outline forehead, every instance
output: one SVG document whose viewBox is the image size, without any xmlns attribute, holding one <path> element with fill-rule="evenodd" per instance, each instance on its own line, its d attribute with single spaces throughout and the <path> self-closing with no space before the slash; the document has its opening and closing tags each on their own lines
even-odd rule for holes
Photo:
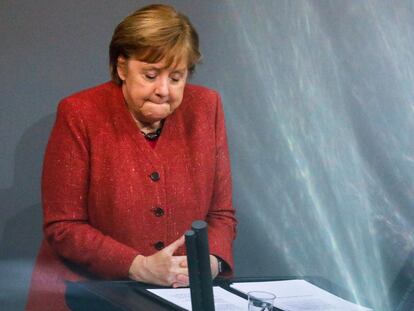
<svg viewBox="0 0 414 311">
<path fill-rule="evenodd" d="M 188 68 L 189 55 L 187 49 L 180 47 L 172 47 L 170 50 L 166 47 L 161 48 L 157 47 L 149 47 L 144 49 L 137 51 L 130 56 L 142 62 L 153 64 L 155 64 L 164 68 Z"/>
<path fill-rule="evenodd" d="M 180 60 L 172 62 L 168 62 L 168 61 L 164 59 L 158 62 L 147 62 L 136 58 L 132 58 L 131 61 L 140 67 L 144 69 L 155 69 L 159 70 L 176 71 L 183 71 L 187 70 L 187 64 L 184 60 Z"/>
</svg>

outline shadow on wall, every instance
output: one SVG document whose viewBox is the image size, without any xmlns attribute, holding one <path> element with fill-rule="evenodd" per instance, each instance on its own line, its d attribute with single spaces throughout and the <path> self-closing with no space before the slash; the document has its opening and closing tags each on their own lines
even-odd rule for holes
<svg viewBox="0 0 414 311">
<path fill-rule="evenodd" d="M 55 113 L 43 118 L 27 129 L 17 146 L 15 154 L 15 172 L 13 186 L 7 189 L 0 189 L 0 197 L 2 218 L 0 222 L 0 276 L 0 302 L 4 310 L 23 310 L 25 303 L 32 270 L 42 236 L 41 220 L 42 216 L 40 200 L 40 181 L 42 164 L 45 147 L 55 118 Z"/>
<path fill-rule="evenodd" d="M 273 276 L 283 277 L 296 276 L 295 272 L 291 269 L 282 254 L 276 250 L 269 253 L 269 248 L 274 245 L 274 241 L 270 240 L 265 228 L 261 226 L 259 221 L 255 221 L 256 219 L 255 215 L 250 211 L 239 209 L 237 207 L 242 206 L 243 203 L 236 197 L 233 202 L 237 212 L 237 217 L 239 222 L 237 236 L 234 246 L 235 274 L 236 277 L 275 277 Z"/>
<path fill-rule="evenodd" d="M 398 274 L 390 288 L 389 295 L 389 300 L 394 308 L 394 311 L 409 311 L 414 310 L 414 248 L 408 256 L 402 268 Z"/>
</svg>

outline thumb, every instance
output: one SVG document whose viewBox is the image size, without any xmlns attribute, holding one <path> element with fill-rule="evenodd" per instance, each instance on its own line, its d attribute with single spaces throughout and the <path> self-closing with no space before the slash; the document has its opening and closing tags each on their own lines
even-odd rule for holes
<svg viewBox="0 0 414 311">
<path fill-rule="evenodd" d="M 180 262 L 179 265 L 181 268 L 188 268 L 188 262 L 186 257 L 185 255 L 185 259 Z"/>
<path fill-rule="evenodd" d="M 171 244 L 164 248 L 164 252 L 165 250 L 168 254 L 173 255 L 177 249 L 185 244 L 185 240 L 184 236 L 181 236 L 180 238 L 173 242 Z"/>
</svg>

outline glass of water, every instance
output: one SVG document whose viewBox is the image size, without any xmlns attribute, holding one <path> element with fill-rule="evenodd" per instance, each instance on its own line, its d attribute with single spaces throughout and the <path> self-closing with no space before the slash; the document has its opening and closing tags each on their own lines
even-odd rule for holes
<svg viewBox="0 0 414 311">
<path fill-rule="evenodd" d="M 268 292 L 260 291 L 250 291 L 252 292 L 248 292 L 248 311 L 272 311 L 273 309 L 274 301 L 276 297 L 274 294 Z"/>
</svg>

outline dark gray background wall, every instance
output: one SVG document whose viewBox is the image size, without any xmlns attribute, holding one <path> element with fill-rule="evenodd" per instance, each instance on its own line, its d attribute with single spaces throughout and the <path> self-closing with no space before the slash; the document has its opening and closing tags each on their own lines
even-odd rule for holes
<svg viewBox="0 0 414 311">
<path fill-rule="evenodd" d="M 192 81 L 218 89 L 223 96 L 231 151 L 234 182 L 234 200 L 240 223 L 235 249 L 237 275 L 320 275 L 350 290 L 354 299 L 360 302 L 364 295 L 375 310 L 397 310 L 399 298 L 412 283 L 414 267 L 414 146 L 413 142 L 414 122 L 414 2 L 409 0 L 283 1 L 260 0 L 192 1 L 163 1 L 172 4 L 189 16 L 199 31 L 204 59 Z M 0 88 L 1 92 L 0 109 L 0 301 L 5 310 L 19 310 L 23 308 L 30 275 L 41 237 L 41 212 L 39 186 L 42 157 L 59 99 L 79 90 L 108 80 L 107 48 L 114 27 L 125 15 L 151 1 L 4 1 L 0 1 Z"/>
</svg>

